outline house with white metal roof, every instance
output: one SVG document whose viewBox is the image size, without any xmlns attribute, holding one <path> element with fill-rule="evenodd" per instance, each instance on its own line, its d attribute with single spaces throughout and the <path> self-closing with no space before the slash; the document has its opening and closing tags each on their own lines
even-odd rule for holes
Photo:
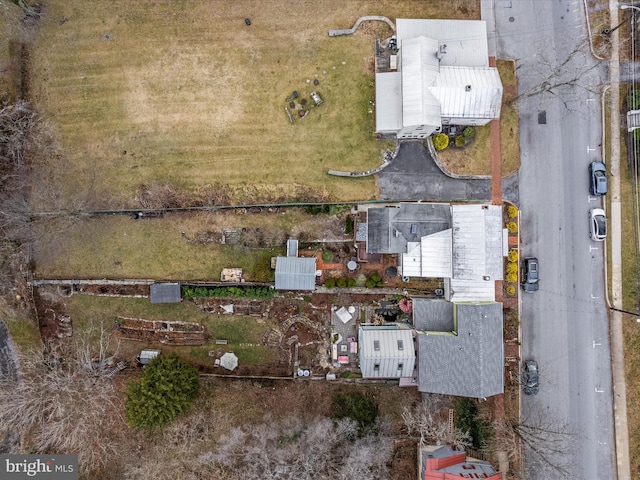
<svg viewBox="0 0 640 480">
<path fill-rule="evenodd" d="M 399 138 L 425 138 L 433 133 L 441 130 L 442 125 L 484 125 L 500 116 L 503 87 L 497 69 L 489 65 L 486 23 L 482 21 L 463 20 L 396 19 L 396 43 L 398 50 L 394 70 L 388 69 L 376 71 L 376 132 L 381 133 L 394 133 Z"/>
<path fill-rule="evenodd" d="M 495 301 L 495 280 L 503 280 L 503 259 L 507 253 L 504 241 L 506 236 L 502 224 L 502 207 L 492 205 L 455 205 L 432 203 L 402 203 L 397 206 L 367 209 L 367 253 L 398 254 L 398 271 L 404 277 L 443 278 L 446 299 L 457 302 L 474 301 Z"/>
<path fill-rule="evenodd" d="M 416 358 L 414 342 L 412 330 L 403 326 L 393 324 L 384 326 L 361 325 L 359 331 L 359 361 L 363 378 L 413 378 Z"/>
</svg>

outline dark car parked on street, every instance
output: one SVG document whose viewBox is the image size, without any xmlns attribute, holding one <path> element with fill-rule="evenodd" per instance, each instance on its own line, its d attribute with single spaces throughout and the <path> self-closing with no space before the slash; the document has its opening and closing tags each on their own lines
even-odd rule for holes
<svg viewBox="0 0 640 480">
<path fill-rule="evenodd" d="M 529 257 L 531 258 L 525 258 L 523 264 L 521 284 L 525 292 L 533 292 L 539 290 L 539 266 L 537 258 Z"/>
<path fill-rule="evenodd" d="M 527 360 L 524 365 L 523 377 L 524 389 L 524 393 L 528 395 L 536 395 L 539 390 L 539 382 L 538 365 L 536 361 L 532 360 Z"/>
<path fill-rule="evenodd" d="M 608 184 L 606 171 L 606 167 L 604 163 L 599 161 L 594 161 L 589 165 L 590 185 L 590 191 L 591 195 L 595 196 L 599 196 L 607 194 L 607 184 Z"/>
</svg>

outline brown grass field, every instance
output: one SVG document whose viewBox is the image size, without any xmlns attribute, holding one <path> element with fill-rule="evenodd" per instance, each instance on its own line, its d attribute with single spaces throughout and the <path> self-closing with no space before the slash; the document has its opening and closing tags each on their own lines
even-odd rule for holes
<svg viewBox="0 0 640 480">
<path fill-rule="evenodd" d="M 374 139 L 374 115 L 368 111 L 374 97 L 372 61 L 374 36 L 388 37 L 390 30 L 382 23 L 370 23 L 351 36 L 329 38 L 329 28 L 349 28 L 361 15 L 385 15 L 390 18 L 479 17 L 478 1 L 432 2 L 382 0 L 376 1 L 245 0 L 240 2 L 155 0 L 151 1 L 82 1 L 48 0 L 43 3 L 43 17 L 29 54 L 29 93 L 56 131 L 61 149 L 36 168 L 42 173 L 39 182 L 57 182 L 60 197 L 92 206 L 130 205 L 139 186 L 167 183 L 188 192 L 224 185 L 240 189 L 249 186 L 257 188 L 265 199 L 304 187 L 305 197 L 347 200 L 375 198 L 376 192 L 374 178 L 354 180 L 328 177 L 327 169 L 365 170 L 381 164 L 380 153 L 388 146 Z M 295 89 L 306 98 L 311 89 L 318 90 L 325 102 L 306 117 L 291 124 L 285 115 L 286 98 Z M 251 18 L 252 26 L 245 26 L 245 17 Z M 307 84 L 317 78 L 320 85 Z M 45 210 L 48 204 L 34 205 Z"/>
</svg>

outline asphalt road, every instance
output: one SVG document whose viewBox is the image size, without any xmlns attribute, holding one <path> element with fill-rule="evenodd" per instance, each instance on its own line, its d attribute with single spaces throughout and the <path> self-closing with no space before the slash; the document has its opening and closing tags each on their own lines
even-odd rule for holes
<svg viewBox="0 0 640 480">
<path fill-rule="evenodd" d="M 540 370 L 540 394 L 522 397 L 523 422 L 542 428 L 543 442 L 525 445 L 525 476 L 529 479 L 614 479 L 615 475 L 611 370 L 607 314 L 604 296 L 603 246 L 588 238 L 588 209 L 602 204 L 600 200 L 588 196 L 588 163 L 600 157 L 601 127 L 600 85 L 605 82 L 606 66 L 595 62 L 589 52 L 583 1 L 496 0 L 494 4 L 498 57 L 516 59 L 519 84 L 520 142 L 522 165 L 519 174 L 522 256 L 537 256 L 540 262 L 541 287 L 537 293 L 522 295 L 522 350 L 524 359 L 537 359 Z"/>
</svg>

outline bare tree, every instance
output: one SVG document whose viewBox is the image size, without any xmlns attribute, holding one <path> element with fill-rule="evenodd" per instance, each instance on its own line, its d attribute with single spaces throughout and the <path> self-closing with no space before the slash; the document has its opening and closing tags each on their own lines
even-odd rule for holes
<svg viewBox="0 0 640 480">
<path fill-rule="evenodd" d="M 599 63 L 591 60 L 590 52 L 588 50 L 588 41 L 576 46 L 561 62 L 554 58 L 548 58 L 548 53 L 542 49 L 535 55 L 537 59 L 535 69 L 527 74 L 529 78 L 537 76 L 542 79 L 526 91 L 516 96 L 511 102 L 517 102 L 523 99 L 539 96 L 542 103 L 549 95 L 561 100 L 567 110 L 571 110 L 571 102 L 578 98 L 579 90 L 590 92 L 596 96 L 599 92 L 600 81 L 592 85 L 588 82 L 590 73 L 600 67 Z"/>
<path fill-rule="evenodd" d="M 531 478 L 531 472 L 535 471 L 537 478 L 557 479 L 562 478 L 573 478 L 575 472 L 571 470 L 570 453 L 576 449 L 574 443 L 578 441 L 578 436 L 567 423 L 549 414 L 538 411 L 523 412 L 519 421 L 506 419 L 493 427 L 501 431 L 501 435 L 495 437 L 487 449 L 494 454 L 500 451 L 507 453 L 511 462 L 518 460 L 522 451 L 527 468 L 522 474 L 522 479 Z"/>
<path fill-rule="evenodd" d="M 442 409 L 434 397 L 423 397 L 423 400 L 419 406 L 414 408 L 404 407 L 402 415 L 409 436 L 419 436 L 420 445 L 437 444 L 455 444 L 467 447 L 472 446 L 469 433 L 452 426 L 449 426 L 448 419 L 443 416 Z"/>
<path fill-rule="evenodd" d="M 117 351 L 117 347 L 109 344 L 108 336 L 101 325 L 80 335 L 72 343 L 59 345 L 48 344 L 41 350 L 32 350 L 19 354 L 20 371 L 18 384 L 9 384 L 6 378 L 0 379 L 0 423 L 8 428 L 22 432 L 24 441 L 32 450 L 39 452 L 55 452 L 78 453 L 81 471 L 85 472 L 103 467 L 116 452 L 112 432 L 115 424 L 124 423 L 120 415 L 121 408 L 112 381 L 113 374 L 123 365 L 112 365 L 108 358 Z M 89 340 L 98 335 L 98 347 L 92 347 Z"/>
</svg>

